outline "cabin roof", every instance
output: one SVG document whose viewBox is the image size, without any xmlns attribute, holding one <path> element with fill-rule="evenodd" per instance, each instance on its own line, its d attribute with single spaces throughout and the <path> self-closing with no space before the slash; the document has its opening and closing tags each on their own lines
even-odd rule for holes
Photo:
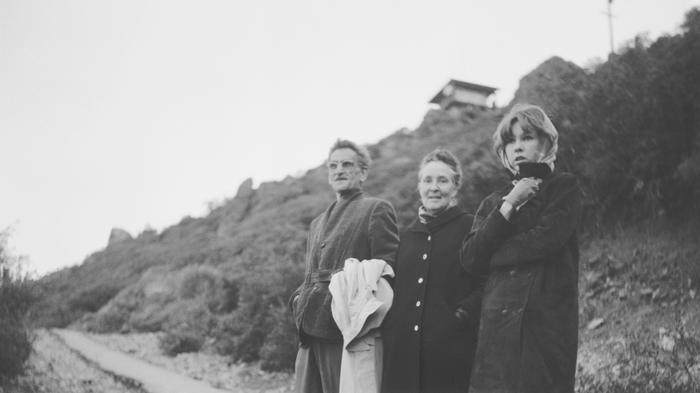
<svg viewBox="0 0 700 393">
<path fill-rule="evenodd" d="M 446 87 L 451 86 L 458 88 L 461 88 L 474 91 L 488 95 L 492 94 L 499 89 L 492 87 L 454 79 L 449 80 L 429 102 L 432 103 L 440 103 L 445 95 L 444 91 Z"/>
</svg>

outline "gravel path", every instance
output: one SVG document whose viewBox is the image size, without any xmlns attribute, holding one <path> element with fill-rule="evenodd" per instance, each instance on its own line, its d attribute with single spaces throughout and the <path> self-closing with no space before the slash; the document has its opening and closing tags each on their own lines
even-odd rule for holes
<svg viewBox="0 0 700 393">
<path fill-rule="evenodd" d="M 27 374 L 19 379 L 14 386 L 7 386 L 5 393 L 146 393 L 134 381 L 108 373 L 100 369 L 94 364 L 66 346 L 60 337 L 44 329 L 35 331 L 35 337 L 33 351 L 28 362 Z"/>
<path fill-rule="evenodd" d="M 287 373 L 271 373 L 263 372 L 255 365 L 232 364 L 228 357 L 202 353 L 181 354 L 175 357 L 162 356 L 158 347 L 158 333 L 146 333 L 122 335 L 118 334 L 100 335 L 57 330 L 52 332 L 42 329 L 35 331 L 33 351 L 28 363 L 26 376 L 21 377 L 11 386 L 0 387 L 0 393 L 153 393 L 152 387 L 133 378 L 125 377 L 123 372 L 105 371 L 106 366 L 100 364 L 77 350 L 66 345 L 65 337 L 75 346 L 74 340 L 69 337 L 77 337 L 81 341 L 87 341 L 90 348 L 100 348 L 98 352 L 109 352 L 124 356 L 123 363 L 145 369 L 154 367 L 158 369 L 159 379 L 174 380 L 189 376 L 190 380 L 199 386 L 205 386 L 203 390 L 198 389 L 193 391 L 199 393 L 210 389 L 220 392 L 251 393 L 284 393 L 293 391 L 293 377 Z M 177 392 L 179 390 L 165 390 L 169 393 Z M 167 373 L 168 377 L 163 377 L 161 372 Z"/>
<path fill-rule="evenodd" d="M 173 372 L 111 349 L 90 339 L 81 333 L 76 331 L 57 329 L 53 331 L 62 338 L 66 344 L 79 352 L 87 358 L 96 363 L 102 369 L 140 382 L 145 390 L 150 393 L 226 393 L 227 391 L 211 387 L 208 383 L 196 380 Z"/>
<path fill-rule="evenodd" d="M 207 381 L 211 386 L 218 388 L 240 393 L 279 393 L 294 392 L 293 377 L 287 373 L 270 373 L 261 371 L 256 365 L 233 364 L 229 357 L 206 353 L 183 353 L 173 357 L 163 355 L 158 348 L 158 339 L 162 333 L 133 333 L 128 335 L 116 334 L 86 334 L 91 339 L 111 348 L 122 352 L 183 375 L 199 380 Z"/>
</svg>

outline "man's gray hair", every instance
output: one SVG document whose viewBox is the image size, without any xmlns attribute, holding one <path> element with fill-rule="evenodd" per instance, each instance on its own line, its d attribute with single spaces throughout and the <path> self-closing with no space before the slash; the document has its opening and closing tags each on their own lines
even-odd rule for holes
<svg viewBox="0 0 700 393">
<path fill-rule="evenodd" d="M 332 146 L 329 152 L 328 157 L 336 150 L 345 148 L 353 150 L 357 155 L 357 160 L 359 165 L 361 169 L 368 170 L 371 164 L 371 159 L 370 154 L 367 148 L 363 146 L 358 145 L 352 141 L 346 140 L 338 139 Z"/>
</svg>

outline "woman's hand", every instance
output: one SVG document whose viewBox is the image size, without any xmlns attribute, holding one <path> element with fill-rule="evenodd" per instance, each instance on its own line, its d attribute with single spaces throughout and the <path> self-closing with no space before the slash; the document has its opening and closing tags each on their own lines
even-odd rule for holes
<svg viewBox="0 0 700 393">
<path fill-rule="evenodd" d="M 541 180 L 533 178 L 522 178 L 515 184 L 513 188 L 503 199 L 517 209 L 523 205 L 532 198 L 533 198 L 538 190 Z"/>
</svg>

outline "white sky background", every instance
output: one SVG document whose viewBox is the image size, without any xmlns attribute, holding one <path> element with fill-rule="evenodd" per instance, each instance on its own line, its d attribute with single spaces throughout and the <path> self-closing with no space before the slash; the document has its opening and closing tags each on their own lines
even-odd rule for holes
<svg viewBox="0 0 700 393">
<path fill-rule="evenodd" d="M 428 100 L 451 78 L 499 87 L 498 104 L 509 102 L 520 78 L 554 54 L 583 66 L 606 56 L 609 48 L 605 0 L 437 0 L 421 1 L 309 0 L 203 1 L 0 0 L 0 228 L 13 227 L 9 243 L 12 253 L 27 256 L 29 269 L 41 274 L 78 262 L 106 245 L 111 227 L 121 227 L 135 236 L 148 225 L 159 230 L 178 222 L 184 215 L 205 215 L 207 202 L 232 197 L 245 177 L 253 177 L 256 184 L 298 174 L 322 163 L 330 145 L 338 136 L 370 144 L 403 127 L 416 128 L 429 107 Z M 617 0 L 613 3 L 615 38 L 618 45 L 645 31 L 653 38 L 663 33 L 677 33 L 686 11 L 700 4 L 700 0 Z"/>
</svg>

